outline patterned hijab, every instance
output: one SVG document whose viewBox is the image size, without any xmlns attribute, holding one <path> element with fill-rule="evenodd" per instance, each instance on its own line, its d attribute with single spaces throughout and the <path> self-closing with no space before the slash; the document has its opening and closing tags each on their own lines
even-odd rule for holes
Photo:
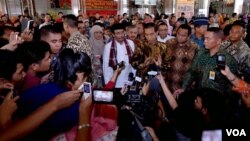
<svg viewBox="0 0 250 141">
<path fill-rule="evenodd" d="M 99 25 L 95 25 L 91 28 L 90 33 L 90 43 L 91 43 L 93 48 L 92 49 L 93 55 L 102 55 L 103 53 L 105 44 L 104 43 L 104 39 L 102 38 L 99 40 L 98 40 L 94 37 L 94 33 L 97 32 L 101 31 L 102 33 L 103 31 L 103 30 Z"/>
</svg>

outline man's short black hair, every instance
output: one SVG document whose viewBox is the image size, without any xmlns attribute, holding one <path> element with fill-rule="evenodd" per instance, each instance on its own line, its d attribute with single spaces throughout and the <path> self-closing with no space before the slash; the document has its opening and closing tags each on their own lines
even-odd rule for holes
<svg viewBox="0 0 250 141">
<path fill-rule="evenodd" d="M 58 15 L 61 14 L 62 14 L 64 13 L 60 11 L 59 13 L 58 11 Z"/>
<path fill-rule="evenodd" d="M 163 25 L 168 27 L 168 25 L 166 23 L 162 22 L 160 22 L 157 27 L 157 32 L 159 28 L 159 27 Z"/>
<path fill-rule="evenodd" d="M 137 28 L 137 26 L 135 25 L 131 25 L 127 26 L 126 30 L 131 30 L 129 29 Z"/>
<path fill-rule="evenodd" d="M 78 24 L 77 26 L 77 21 L 78 21 L 76 16 L 72 14 L 69 14 L 64 17 L 64 22 L 68 24 L 71 28 L 77 28 Z"/>
<path fill-rule="evenodd" d="M 154 28 L 154 31 L 157 32 L 157 28 L 154 23 L 150 22 L 151 23 L 146 23 L 143 25 L 144 29 L 145 32 L 145 29 L 152 28 Z"/>
<path fill-rule="evenodd" d="M 56 34 L 61 34 L 62 32 L 62 30 L 58 29 L 60 28 L 54 25 L 45 25 L 47 26 L 43 26 L 40 30 L 40 39 L 44 39 L 43 38 L 48 36 L 50 32 L 51 33 Z"/>
<path fill-rule="evenodd" d="M 223 39 L 224 38 L 224 34 L 222 30 L 220 28 L 216 27 L 211 27 L 207 29 L 207 32 L 213 32 L 215 37 L 218 38 Z"/>
<path fill-rule="evenodd" d="M 115 30 L 117 30 L 121 29 L 125 30 L 125 29 L 124 25 L 120 23 L 115 23 L 117 24 L 112 25 L 111 30 L 113 34 Z"/>
<path fill-rule="evenodd" d="M 14 52 L 13 51 L 5 50 L 0 50 L 0 78 L 3 78 L 7 80 L 11 81 L 12 79 L 13 74 L 16 72 L 16 67 L 18 62 Z"/>
<path fill-rule="evenodd" d="M 127 14 L 127 13 L 123 13 L 123 17 L 129 14 Z"/>
<path fill-rule="evenodd" d="M 192 31 L 192 28 L 187 24 L 181 24 L 178 29 L 177 32 L 179 29 L 183 29 L 188 30 L 188 35 L 191 35 Z"/>
<path fill-rule="evenodd" d="M 243 28 L 243 32 L 247 31 L 246 30 L 246 23 L 244 21 L 240 20 L 236 20 L 233 24 L 232 27 L 235 26 L 239 26 Z"/>
<path fill-rule="evenodd" d="M 45 56 L 47 52 L 51 52 L 50 47 L 50 46 L 47 42 L 41 41 L 32 41 L 30 42 L 25 42 L 19 45 L 15 52 L 16 52 L 18 59 L 20 60 L 24 67 L 24 71 L 27 71 L 30 65 L 34 63 L 40 63 L 40 62 Z"/>
</svg>

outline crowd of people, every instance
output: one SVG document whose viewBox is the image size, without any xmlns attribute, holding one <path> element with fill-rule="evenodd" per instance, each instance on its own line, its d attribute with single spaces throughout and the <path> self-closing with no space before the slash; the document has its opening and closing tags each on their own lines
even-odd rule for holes
<svg viewBox="0 0 250 141">
<path fill-rule="evenodd" d="M 152 140 L 157 141 L 174 140 L 178 141 L 201 140 L 203 132 L 209 130 L 222 130 L 228 127 L 250 129 L 250 65 L 249 30 L 248 15 L 238 16 L 235 12 L 230 18 L 225 14 L 210 13 L 208 17 L 194 17 L 188 20 L 183 12 L 178 19 L 174 14 L 168 15 L 164 14 L 158 15 L 144 14 L 143 16 L 138 13 L 130 15 L 126 13 L 119 15 L 102 16 L 98 13 L 89 17 L 85 14 L 80 12 L 78 16 L 70 14 L 65 15 L 59 11 L 57 18 L 53 20 L 50 14 L 43 14 L 32 18 L 26 15 L 14 16 L 1 15 L 0 24 L 0 141 L 18 140 L 83 141 L 108 141 L 115 140 L 119 141 L 146 140 L 142 133 L 145 129 L 150 137 L 147 141 Z M 114 103 L 105 104 L 95 103 L 92 98 L 92 94 L 85 99 L 83 90 L 78 88 L 85 82 L 91 83 L 92 90 L 99 90 L 112 91 L 116 98 Z M 136 93 L 141 96 L 139 103 L 133 104 L 124 102 L 132 90 L 132 86 L 136 86 Z"/>
</svg>

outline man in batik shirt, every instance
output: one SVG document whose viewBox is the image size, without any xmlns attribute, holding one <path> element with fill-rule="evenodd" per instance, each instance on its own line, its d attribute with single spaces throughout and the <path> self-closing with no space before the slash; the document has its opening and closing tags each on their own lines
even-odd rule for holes
<svg viewBox="0 0 250 141">
<path fill-rule="evenodd" d="M 132 60 L 131 63 L 134 68 L 137 69 L 137 73 L 142 76 L 143 75 L 148 71 L 150 66 L 154 65 L 156 60 L 160 59 L 162 63 L 160 64 L 155 64 L 159 67 L 161 67 L 161 69 L 166 70 L 167 68 L 167 62 L 169 59 L 169 55 L 166 49 L 166 45 L 165 44 L 158 41 L 157 40 L 157 35 L 156 28 L 154 23 L 146 23 L 144 27 L 144 31 L 146 40 L 137 44 L 136 48 L 131 60 Z"/>
<path fill-rule="evenodd" d="M 220 46 L 224 35 L 222 30 L 218 28 L 214 27 L 210 28 L 209 28 L 205 34 L 205 39 L 204 43 L 205 45 L 205 49 L 201 48 L 195 57 L 192 63 L 190 68 L 187 73 L 185 77 L 182 85 L 182 89 L 179 89 L 175 91 L 174 95 L 178 95 L 185 90 L 190 88 L 190 85 L 194 82 L 196 82 L 195 87 L 198 88 L 210 88 L 218 91 L 222 93 L 223 94 L 231 93 L 231 86 L 232 86 L 225 76 L 221 73 L 221 69 L 217 67 L 217 59 L 218 55 L 224 55 L 225 57 L 225 62 L 226 64 L 234 74 L 237 70 L 237 63 L 233 57 L 225 51 L 224 50 L 220 50 Z"/>
<path fill-rule="evenodd" d="M 70 39 L 69 37 L 68 43 L 66 47 L 69 48 L 73 49 L 76 52 L 83 52 L 89 55 L 90 57 L 92 54 L 92 48 L 86 36 L 83 35 L 79 32 L 78 27 L 77 17 L 71 14 L 65 16 L 63 24 L 65 32 L 70 34 Z"/>
<path fill-rule="evenodd" d="M 245 31 L 245 26 L 241 24 L 234 24 L 230 30 L 229 39 L 223 42 L 221 46 L 221 48 L 225 49 L 228 53 L 232 55 L 238 63 L 238 68 L 239 66 L 238 72 L 245 76 L 246 79 L 249 83 L 250 67 L 250 49 L 248 46 L 242 39 L 244 37 Z M 246 78 L 247 77 L 249 78 Z"/>
<path fill-rule="evenodd" d="M 180 89 L 182 84 L 183 78 L 185 74 L 189 68 L 192 62 L 192 61 L 198 50 L 199 46 L 190 39 L 191 31 L 191 27 L 187 24 L 182 24 L 177 31 L 177 35 L 176 38 L 171 39 L 166 42 L 166 45 L 170 53 L 169 69 L 167 73 L 166 81 L 171 92 L 173 92 L 178 89 Z"/>
</svg>

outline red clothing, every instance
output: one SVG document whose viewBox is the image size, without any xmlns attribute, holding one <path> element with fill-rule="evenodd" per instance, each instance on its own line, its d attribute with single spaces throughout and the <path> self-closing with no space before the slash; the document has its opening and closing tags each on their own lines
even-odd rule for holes
<svg viewBox="0 0 250 141">
<path fill-rule="evenodd" d="M 111 90 L 115 88 L 115 82 L 111 81 L 109 81 L 103 89 L 104 90 Z"/>
<path fill-rule="evenodd" d="M 56 23 L 62 23 L 62 21 L 63 23 L 62 18 L 58 18 L 57 20 L 56 18 Z"/>
<path fill-rule="evenodd" d="M 32 75 L 27 73 L 26 78 L 25 76 L 24 82 L 22 86 L 21 90 L 26 90 L 30 88 L 35 86 L 40 85 L 41 80 L 42 79 L 36 76 L 34 76 Z"/>
</svg>

